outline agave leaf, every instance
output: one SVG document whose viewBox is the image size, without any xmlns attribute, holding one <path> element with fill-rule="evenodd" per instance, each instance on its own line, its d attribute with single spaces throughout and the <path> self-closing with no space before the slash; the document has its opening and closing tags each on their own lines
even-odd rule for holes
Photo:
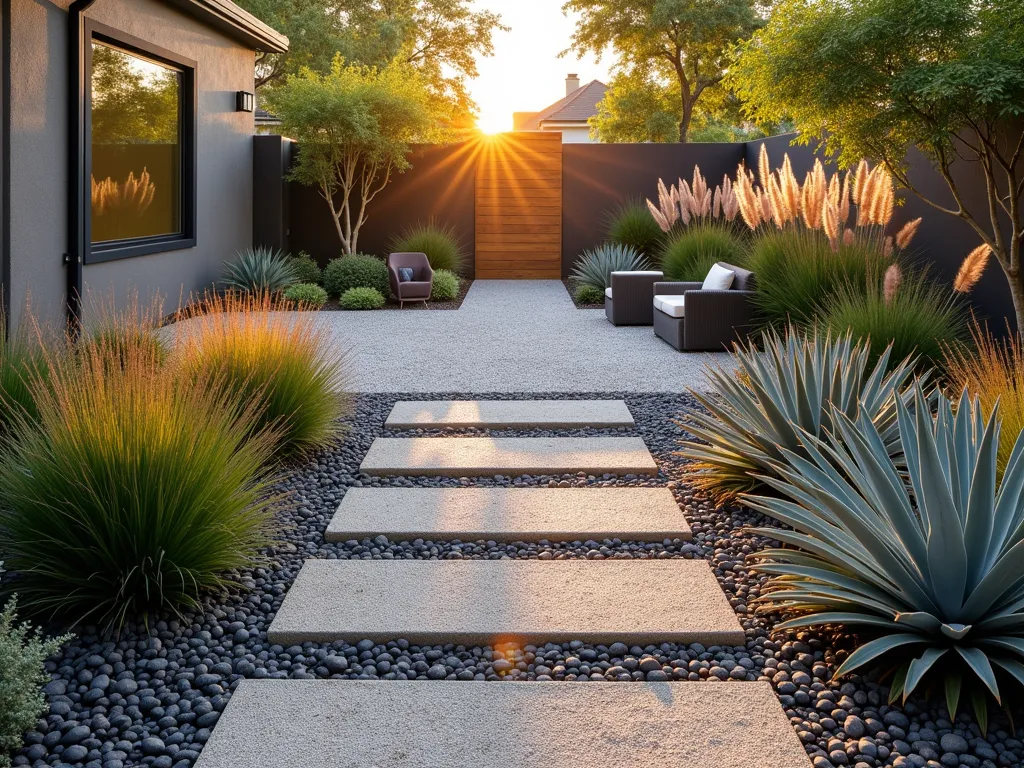
<svg viewBox="0 0 1024 768">
<path fill-rule="evenodd" d="M 895 623 L 911 626 L 924 632 L 933 633 L 937 632 L 942 622 L 931 613 L 923 612 L 899 612 L 894 619 Z"/>
<path fill-rule="evenodd" d="M 970 693 L 972 705 L 976 721 L 983 736 L 987 736 L 988 714 L 988 703 L 982 690 L 976 687 L 972 687 Z"/>
<path fill-rule="evenodd" d="M 1024 657 L 1024 638 L 1008 636 L 996 636 L 985 638 L 979 641 L 979 644 L 988 645 L 998 648 L 1005 649 Z"/>
<path fill-rule="evenodd" d="M 1024 558 L 1024 541 L 1020 541 L 999 558 L 991 569 L 968 597 L 963 609 L 962 618 L 964 622 L 975 623 L 999 601 L 1000 597 L 1021 580 L 1022 576 L 1020 568 L 1021 558 Z"/>
<path fill-rule="evenodd" d="M 888 703 L 892 703 L 899 699 L 903 692 L 909 668 L 909 663 L 902 663 L 896 670 L 890 688 L 888 699 Z"/>
<path fill-rule="evenodd" d="M 1024 665 L 1020 662 L 1010 659 L 1002 659 L 994 656 L 991 661 L 1014 677 L 1019 683 L 1024 684 Z"/>
<path fill-rule="evenodd" d="M 965 498 L 966 516 L 964 534 L 968 565 L 967 586 L 968 594 L 977 586 L 983 576 L 995 521 L 992 508 L 995 495 L 997 479 L 997 455 L 999 428 L 997 405 L 992 411 L 990 419 L 983 432 L 977 453 L 977 461 L 973 475 L 968 482 L 961 483 L 962 493 Z M 970 408 L 960 408 L 965 411 Z"/>
<path fill-rule="evenodd" d="M 820 583 L 833 586 L 855 594 L 860 594 L 876 602 L 890 600 L 892 595 L 871 587 L 863 581 L 823 567 L 812 567 L 792 564 L 767 563 L 752 565 L 752 570 L 765 573 L 802 576 Z"/>
<path fill-rule="evenodd" d="M 914 644 L 928 644 L 928 639 L 918 634 L 898 633 L 878 638 L 860 646 L 846 659 L 836 672 L 833 677 L 837 678 L 854 670 L 897 648 Z"/>
<path fill-rule="evenodd" d="M 995 504 L 992 540 L 994 545 L 990 549 L 985 564 L 986 571 L 1004 551 L 1018 541 L 1020 534 L 1010 537 L 1010 533 L 1016 530 L 1024 518 L 1024 431 L 1015 442 L 1005 469 Z"/>
<path fill-rule="evenodd" d="M 977 648 L 955 645 L 956 650 L 972 670 L 993 695 L 997 702 L 1001 702 L 998 684 L 987 655 Z"/>
<path fill-rule="evenodd" d="M 892 627 L 892 621 L 876 615 L 856 612 L 822 612 L 806 616 L 790 619 L 775 625 L 775 630 L 784 630 L 829 625 L 837 625 L 848 624 L 860 626 L 876 626 L 888 629 Z"/>
<path fill-rule="evenodd" d="M 904 703 L 907 698 L 916 688 L 926 673 L 930 670 L 937 660 L 946 654 L 949 649 L 941 648 L 927 648 L 920 657 L 913 659 L 909 665 L 904 685 L 903 696 Z"/>
<path fill-rule="evenodd" d="M 946 676 L 944 684 L 946 702 L 951 722 L 954 722 L 959 701 L 962 683 L 962 677 L 958 674 L 954 673 Z"/>
</svg>

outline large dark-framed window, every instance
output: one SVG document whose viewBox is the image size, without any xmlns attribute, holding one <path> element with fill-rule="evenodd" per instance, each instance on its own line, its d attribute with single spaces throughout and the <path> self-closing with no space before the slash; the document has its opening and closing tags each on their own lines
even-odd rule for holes
<svg viewBox="0 0 1024 768">
<path fill-rule="evenodd" d="M 87 20 L 83 56 L 85 92 L 85 221 L 86 263 L 95 263 L 196 246 L 196 62 L 92 20 Z"/>
</svg>

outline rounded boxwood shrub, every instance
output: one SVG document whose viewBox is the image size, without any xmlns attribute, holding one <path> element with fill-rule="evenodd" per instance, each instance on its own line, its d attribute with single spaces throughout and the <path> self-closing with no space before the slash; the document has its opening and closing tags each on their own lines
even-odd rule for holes
<svg viewBox="0 0 1024 768">
<path fill-rule="evenodd" d="M 0 470 L 0 528 L 4 529 L 7 565 L 22 575 L 17 587 L 22 604 L 33 612 L 116 629 L 138 616 L 160 616 L 186 609 L 199 609 L 202 592 L 227 586 L 230 571 L 251 566 L 267 539 L 272 504 L 266 467 L 274 449 L 270 434 L 247 435 L 248 411 L 211 386 L 208 378 L 169 374 L 148 348 L 125 348 L 121 366 L 115 368 L 96 348 L 85 347 L 74 363 L 51 369 L 50 389 L 36 389 L 40 420 L 38 429 L 20 430 L 8 444 Z"/>
<path fill-rule="evenodd" d="M 383 261 L 373 256 L 362 254 L 352 254 L 331 260 L 324 271 L 323 285 L 330 296 L 339 297 L 351 288 L 372 288 L 385 297 L 391 294 L 387 266 Z"/>
<path fill-rule="evenodd" d="M 378 309 L 384 306 L 385 302 L 384 296 L 377 289 L 366 287 L 355 287 L 349 289 L 342 294 L 339 302 L 342 309 L 349 310 L 369 310 Z"/>
<path fill-rule="evenodd" d="M 432 288 L 431 289 L 431 299 L 441 301 L 448 301 L 453 300 L 457 297 L 460 286 L 460 278 L 453 272 L 446 269 L 438 269 L 434 271 Z"/>
<path fill-rule="evenodd" d="M 603 291 L 593 285 L 587 284 L 581 284 L 575 289 L 574 298 L 577 304 L 603 304 L 605 296 Z"/>
<path fill-rule="evenodd" d="M 444 226 L 432 221 L 426 224 L 421 224 L 408 228 L 390 243 L 391 252 L 421 252 L 425 254 L 433 270 L 461 271 L 465 255 L 461 241 L 454 226 Z"/>
<path fill-rule="evenodd" d="M 745 242 L 736 229 L 727 224 L 705 222 L 695 224 L 680 231 L 669 238 L 661 252 L 660 263 L 666 279 L 672 281 L 703 281 L 714 264 L 721 261 L 741 267 L 745 260 Z"/>
<path fill-rule="evenodd" d="M 326 304 L 328 297 L 327 292 L 321 287 L 313 283 L 300 283 L 289 287 L 285 290 L 284 295 L 285 300 L 295 303 L 302 309 L 320 309 Z"/>
<path fill-rule="evenodd" d="M 323 272 L 310 255 L 304 252 L 300 252 L 298 256 L 292 257 L 288 260 L 299 284 L 308 283 L 321 285 L 323 280 Z"/>
</svg>

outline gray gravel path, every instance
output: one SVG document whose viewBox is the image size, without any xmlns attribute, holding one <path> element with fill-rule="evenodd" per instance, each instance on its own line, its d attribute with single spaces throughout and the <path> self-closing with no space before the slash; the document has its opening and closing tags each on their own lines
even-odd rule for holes
<svg viewBox="0 0 1024 768">
<path fill-rule="evenodd" d="M 508 281 L 476 280 L 460 310 L 440 312 L 322 312 L 317 320 L 328 325 L 339 347 L 352 349 L 355 392 L 434 392 L 447 391 L 508 392 L 626 391 L 639 392 L 683 392 L 689 387 L 706 388 L 704 368 L 708 362 L 729 366 L 729 356 L 724 353 L 680 353 L 656 337 L 650 327 L 612 327 L 601 310 L 576 310 L 561 281 Z"/>
</svg>

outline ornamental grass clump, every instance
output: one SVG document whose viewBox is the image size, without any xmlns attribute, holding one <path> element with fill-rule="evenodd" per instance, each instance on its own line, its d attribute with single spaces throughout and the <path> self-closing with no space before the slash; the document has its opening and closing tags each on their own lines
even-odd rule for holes
<svg viewBox="0 0 1024 768">
<path fill-rule="evenodd" d="M 911 357 L 890 366 L 891 350 L 886 349 L 872 367 L 870 349 L 864 342 L 856 342 L 849 333 L 836 337 L 813 330 L 806 332 L 790 327 L 784 337 L 771 330 L 762 333 L 761 344 L 736 345 L 733 355 L 739 371 L 735 372 L 713 367 L 708 372 L 714 396 L 690 390 L 705 410 L 691 410 L 682 426 L 703 442 L 684 442 L 680 455 L 695 462 L 692 483 L 721 501 L 757 487 L 771 477 L 777 477 L 791 455 L 803 455 L 802 433 L 820 436 L 833 428 L 835 409 L 852 418 L 862 413 L 876 425 L 887 453 L 897 458 L 903 450 L 896 424 L 896 401 L 910 401 L 910 388 L 915 362 Z"/>
<path fill-rule="evenodd" d="M 784 497 L 744 496 L 746 504 L 790 527 L 755 530 L 787 547 L 764 549 L 751 556 L 754 570 L 770 576 L 756 604 L 758 611 L 790 616 L 775 628 L 780 631 L 831 625 L 849 626 L 863 632 L 860 644 L 835 671 L 836 678 L 867 667 L 896 668 L 889 691 L 891 700 L 934 687 L 944 691 L 950 720 L 954 720 L 963 693 L 968 693 L 983 732 L 987 724 L 986 693 L 1000 703 L 1024 682 L 1024 603 L 1021 599 L 1021 559 L 1024 555 L 1024 439 L 1017 436 L 1001 480 L 996 472 L 1000 427 L 998 407 L 986 418 L 980 402 L 963 393 L 955 405 L 940 393 L 934 411 L 922 386 L 914 385 L 912 405 L 897 401 L 897 430 L 903 449 L 903 463 L 893 461 L 884 432 L 865 409 L 853 416 L 831 408 L 832 429 L 819 436 L 800 434 L 800 452 L 787 451 L 778 474 L 765 481 Z"/>
<path fill-rule="evenodd" d="M 455 273 L 460 273 L 464 267 L 465 251 L 460 236 L 454 226 L 440 224 L 434 221 L 423 224 L 418 224 L 408 228 L 390 242 L 390 252 L 420 252 L 425 254 L 433 271 L 444 270 Z"/>
<path fill-rule="evenodd" d="M 254 436 L 272 430 L 278 453 L 287 455 L 327 447 L 343 433 L 340 419 L 350 412 L 351 402 L 346 392 L 348 367 L 347 356 L 332 343 L 326 331 L 307 313 L 282 313 L 268 298 L 208 297 L 199 313 L 182 327 L 175 355 L 177 363 L 192 380 L 212 381 L 238 407 L 252 405 L 247 431 Z"/>
<path fill-rule="evenodd" d="M 664 233 L 646 205 L 638 200 L 628 200 L 613 210 L 608 217 L 607 228 L 607 237 L 610 242 L 629 247 L 649 258 L 656 258 L 663 241 Z"/>
<path fill-rule="evenodd" d="M 275 442 L 271 433 L 249 431 L 252 406 L 238 404 L 208 378 L 173 375 L 147 346 L 124 349 L 120 367 L 111 367 L 108 353 L 96 346 L 85 346 L 75 360 L 52 368 L 47 387 L 36 387 L 39 427 L 23 425 L 7 443 L 0 467 L 0 520 L 9 567 L 19 572 L 18 594 L 27 609 L 72 624 L 85 621 L 114 631 L 138 615 L 145 618 L 199 608 L 202 593 L 227 586 L 230 571 L 251 565 L 267 540 L 271 511 L 267 470 Z"/>
<path fill-rule="evenodd" d="M 977 397 L 986 415 L 994 411 L 998 403 L 1001 425 L 997 464 L 1000 474 L 1004 473 L 1013 447 L 1024 427 L 1024 347 L 1018 334 L 1010 332 L 1007 338 L 997 339 L 976 324 L 972 330 L 972 345 L 946 346 L 945 351 L 945 368 L 952 392 L 967 391 L 973 397 Z"/>
<path fill-rule="evenodd" d="M 276 295 L 299 280 L 293 261 L 283 251 L 261 246 L 256 248 L 249 248 L 236 254 L 234 260 L 224 263 L 222 283 L 227 289 L 255 295 Z"/>
<path fill-rule="evenodd" d="M 26 307 L 23 321 L 8 334 L 0 312 L 0 434 L 10 433 L 18 424 L 33 423 L 39 419 L 34 386 L 45 386 L 49 378 L 51 365 L 66 358 L 71 350 L 64 335 L 50 330 L 37 324 Z"/>
<path fill-rule="evenodd" d="M 711 268 L 717 262 L 723 262 L 742 267 L 746 260 L 746 243 L 735 226 L 710 219 L 706 221 L 699 221 L 670 235 L 661 252 L 659 261 L 666 280 L 675 281 L 703 281 Z"/>
<path fill-rule="evenodd" d="M 373 288 L 385 297 L 390 296 L 390 284 L 387 266 L 383 261 L 373 256 L 361 254 L 352 254 L 331 260 L 324 271 L 323 285 L 330 296 L 339 297 L 351 288 Z"/>
<path fill-rule="evenodd" d="M 607 243 L 590 250 L 585 250 L 583 254 L 577 261 L 570 275 L 570 279 L 578 286 L 589 285 L 598 289 L 603 293 L 606 288 L 610 287 L 610 276 L 612 271 L 634 271 L 651 269 L 647 258 L 631 247 L 612 243 Z"/>
</svg>

